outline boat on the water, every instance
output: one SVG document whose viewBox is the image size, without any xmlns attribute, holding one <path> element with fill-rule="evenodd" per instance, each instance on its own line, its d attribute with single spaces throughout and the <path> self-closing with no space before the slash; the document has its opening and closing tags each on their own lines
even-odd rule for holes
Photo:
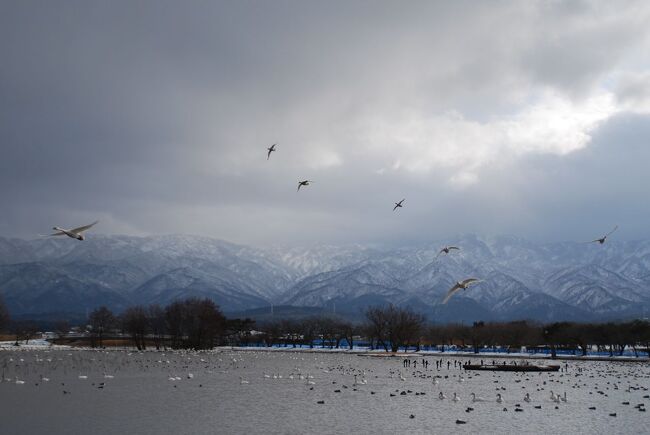
<svg viewBox="0 0 650 435">
<path fill-rule="evenodd" d="M 546 372 L 550 372 L 559 371 L 561 365 L 544 365 L 522 364 L 515 365 L 513 364 L 466 364 L 462 366 L 466 370 L 475 370 L 498 371 L 502 371 L 525 372 L 529 371 Z"/>
</svg>

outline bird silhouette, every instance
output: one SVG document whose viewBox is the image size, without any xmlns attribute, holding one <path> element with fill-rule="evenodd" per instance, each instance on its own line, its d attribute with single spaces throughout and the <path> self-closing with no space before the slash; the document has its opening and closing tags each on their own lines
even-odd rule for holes
<svg viewBox="0 0 650 435">
<path fill-rule="evenodd" d="M 601 244 L 601 245 L 605 243 L 606 239 L 618 229 L 618 225 L 616 225 L 613 230 L 612 230 L 604 236 L 601 238 L 596 239 L 585 243 L 595 243 L 597 242 Z"/>
<path fill-rule="evenodd" d="M 299 181 L 298 184 L 297 192 L 299 191 L 302 186 L 306 186 L 311 185 L 309 184 L 314 182 L 311 180 L 305 180 L 303 181 Z"/>
<path fill-rule="evenodd" d="M 402 204 L 405 200 L 406 199 L 402 199 L 402 200 L 394 204 L 396 205 L 394 206 L 393 210 L 394 212 L 397 208 L 401 208 L 403 207 Z"/>
<path fill-rule="evenodd" d="M 460 250 L 460 248 L 455 246 L 445 246 L 439 251 L 436 257 L 437 259 L 440 255 L 445 254 L 449 254 L 451 250 Z"/>
<path fill-rule="evenodd" d="M 268 161 L 272 152 L 276 151 L 276 145 L 278 144 L 273 144 L 271 147 L 267 148 L 268 153 L 267 155 L 267 159 Z"/>
</svg>

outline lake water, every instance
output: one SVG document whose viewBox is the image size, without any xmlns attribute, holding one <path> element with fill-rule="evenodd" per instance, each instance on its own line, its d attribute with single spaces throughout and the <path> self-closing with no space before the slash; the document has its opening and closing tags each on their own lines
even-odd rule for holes
<svg viewBox="0 0 650 435">
<path fill-rule="evenodd" d="M 347 354 L 223 350 L 205 353 L 96 351 L 83 350 L 23 351 L 6 350 L 0 352 L 0 368 L 3 380 L 0 384 L 0 434 L 120 434 L 277 433 L 281 434 L 398 433 L 564 433 L 607 434 L 648 433 L 649 414 L 639 410 L 638 405 L 650 406 L 650 366 L 646 363 L 570 361 L 566 373 L 519 373 L 467 372 L 453 367 L 454 356 L 424 356 L 430 365 L 424 370 L 421 363 L 423 356 L 410 357 L 418 362 L 417 367 L 403 368 L 403 358 L 382 358 Z M 551 391 L 567 396 L 567 402 L 556 403 L 550 399 Z M 487 401 L 472 403 L 469 395 L 473 392 Z M 442 369 L 436 370 L 435 360 L 443 359 Z M 504 403 L 496 403 L 496 393 L 503 395 Z M 451 401 L 454 391 L 462 398 L 457 402 Z M 523 401 L 526 393 L 530 393 L 531 402 Z M 437 397 L 441 391 L 448 398 L 441 400 Z"/>
</svg>

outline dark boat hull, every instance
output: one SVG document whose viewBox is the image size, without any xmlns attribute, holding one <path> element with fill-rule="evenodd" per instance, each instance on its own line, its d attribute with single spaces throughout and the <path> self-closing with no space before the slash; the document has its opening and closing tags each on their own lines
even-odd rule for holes
<svg viewBox="0 0 650 435">
<path fill-rule="evenodd" d="M 467 364 L 462 367 L 466 370 L 475 370 L 498 371 L 523 372 L 528 372 L 532 371 L 537 372 L 552 372 L 559 371 L 560 367 L 559 365 L 515 365 L 511 364 L 501 365 L 489 365 L 471 364 Z"/>
</svg>

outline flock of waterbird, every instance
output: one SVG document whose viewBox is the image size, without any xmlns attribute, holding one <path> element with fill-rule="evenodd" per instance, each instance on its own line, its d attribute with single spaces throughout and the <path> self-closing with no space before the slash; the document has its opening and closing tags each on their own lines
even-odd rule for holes
<svg viewBox="0 0 650 435">
<path fill-rule="evenodd" d="M 316 405 L 327 405 L 335 409 L 355 403 L 372 404 L 388 410 L 380 402 L 390 400 L 407 400 L 397 409 L 410 413 L 410 419 L 422 406 L 417 402 L 421 396 L 435 397 L 439 404 L 436 408 L 444 414 L 455 413 L 455 418 L 477 410 L 483 419 L 486 413 L 548 409 L 546 419 L 555 409 L 559 419 L 580 411 L 587 413 L 603 408 L 612 418 L 624 409 L 628 417 L 633 408 L 642 413 L 646 411 L 644 400 L 650 398 L 646 384 L 650 376 L 647 364 L 639 363 L 577 361 L 566 364 L 560 373 L 527 373 L 523 372 L 463 373 L 464 361 L 455 356 L 433 355 L 406 355 L 404 367 L 394 367 L 402 359 L 352 355 L 275 351 L 182 351 L 166 352 L 89 350 L 77 352 L 67 350 L 49 351 L 23 351 L 4 352 L 0 357 L 0 396 L 13 390 L 2 389 L 2 384 L 30 385 L 43 394 L 61 394 L 85 401 L 92 400 L 88 394 L 109 389 L 123 391 L 144 387 L 136 382 L 154 383 L 163 391 L 181 391 L 191 396 L 195 388 L 206 389 L 220 395 L 237 392 L 239 388 L 252 389 L 226 398 L 246 404 L 247 397 L 256 397 L 263 393 L 273 395 L 286 391 Z M 465 409 L 444 403 L 468 403 Z M 466 420 L 457 419 L 456 424 L 464 424 Z M 574 390 L 570 398 L 567 389 Z M 469 398 L 462 398 L 469 391 Z M 512 365 L 516 360 L 507 360 Z"/>
<path fill-rule="evenodd" d="M 66 229 L 56 226 L 52 228 L 58 232 L 48 236 L 60 236 L 65 235 L 71 238 L 83 241 L 86 237 L 82 234 L 98 223 L 98 220 L 91 224 L 72 229 Z M 449 289 L 441 304 L 446 304 L 452 296 L 460 290 L 466 290 L 471 286 L 484 281 L 477 278 L 468 278 L 457 282 Z M 604 244 L 607 238 L 619 228 L 617 224 L 609 233 L 599 238 L 583 243 L 595 243 Z M 461 250 L 456 246 L 445 246 L 439 252 L 436 259 L 443 254 L 448 255 L 454 250 Z M 297 191 L 298 193 L 302 187 L 308 186 L 314 182 L 313 180 L 298 180 Z M 272 153 L 277 151 L 277 143 L 273 143 L 267 150 L 267 160 L 269 160 Z M 403 208 L 403 205 L 406 199 L 404 198 L 394 204 L 393 211 L 395 211 L 399 208 Z"/>
</svg>

